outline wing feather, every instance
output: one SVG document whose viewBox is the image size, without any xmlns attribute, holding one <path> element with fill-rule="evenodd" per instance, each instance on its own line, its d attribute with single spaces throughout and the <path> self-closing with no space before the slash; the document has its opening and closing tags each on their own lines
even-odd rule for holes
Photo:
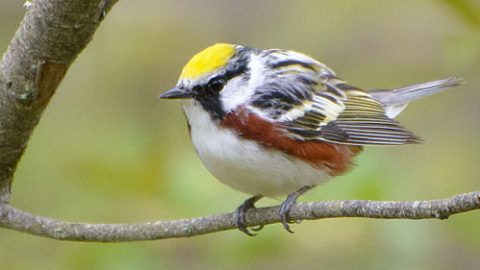
<svg viewBox="0 0 480 270">
<path fill-rule="evenodd" d="M 356 87 L 349 85 L 344 81 L 336 77 L 334 73 L 327 67 L 309 58 L 295 58 L 293 62 L 288 57 L 298 57 L 285 51 L 281 53 L 271 52 L 273 57 L 265 74 L 266 79 L 255 91 L 250 105 L 254 111 L 259 112 L 266 118 L 283 126 L 289 135 L 300 140 L 321 140 L 336 143 L 354 145 L 394 145 L 420 142 L 420 139 L 407 130 L 394 120 L 386 116 L 384 105 L 364 91 Z"/>
<path fill-rule="evenodd" d="M 378 101 L 372 98 L 368 93 L 353 87 L 349 91 L 344 82 L 342 84 L 343 90 L 346 95 L 344 101 L 339 98 L 334 100 L 326 98 L 322 92 L 315 94 L 312 100 L 314 104 L 304 111 L 303 116 L 294 119 L 286 124 L 288 130 L 294 134 L 302 136 L 302 139 L 314 139 L 327 141 L 337 143 L 355 145 L 395 145 L 421 142 L 421 140 L 394 120 L 386 116 L 383 105 Z"/>
</svg>

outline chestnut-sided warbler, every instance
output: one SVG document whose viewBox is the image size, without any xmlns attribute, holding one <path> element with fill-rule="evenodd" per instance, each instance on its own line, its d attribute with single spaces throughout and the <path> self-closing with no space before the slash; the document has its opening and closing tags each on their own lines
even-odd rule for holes
<svg viewBox="0 0 480 270">
<path fill-rule="evenodd" d="M 408 86 L 391 90 L 373 90 L 368 92 L 353 86 L 338 78 L 330 68 L 308 56 L 297 52 L 278 49 L 261 49 L 229 44 L 215 44 L 192 57 L 183 69 L 176 87 L 160 95 L 163 99 L 182 99 L 183 110 L 187 119 L 193 145 L 204 164 L 215 177 L 236 190 L 253 195 L 236 209 L 236 224 L 241 231 L 253 235 L 247 228 L 246 211 L 264 196 L 272 197 L 288 195 L 281 205 L 279 216 L 285 228 L 289 231 L 289 211 L 300 195 L 330 178 L 345 173 L 352 166 L 354 157 L 361 151 L 363 145 L 399 145 L 420 142 L 419 138 L 393 120 L 410 102 L 460 84 L 461 79 L 451 78 Z"/>
</svg>

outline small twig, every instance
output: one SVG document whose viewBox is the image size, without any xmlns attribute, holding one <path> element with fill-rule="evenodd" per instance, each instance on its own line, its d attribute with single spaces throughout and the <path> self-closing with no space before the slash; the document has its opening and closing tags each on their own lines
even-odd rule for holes
<svg viewBox="0 0 480 270">
<path fill-rule="evenodd" d="M 61 240 L 97 242 L 113 242 L 151 240 L 171 238 L 188 237 L 227 230 L 236 229 L 234 213 L 229 213 L 196 218 L 167 221 L 160 221 L 130 224 L 93 224 L 66 222 L 38 216 L 22 211 L 11 206 L 5 204 L 0 206 L 0 227 L 7 228 L 35 235 Z M 357 217 L 387 219 L 445 219 L 454 214 L 480 209 L 480 192 L 472 192 L 438 200 L 399 202 L 383 201 L 371 201 L 351 200 L 302 203 L 292 208 L 291 217 L 297 220 L 310 220 L 340 217 Z M 247 219 L 249 226 L 265 225 L 279 222 L 278 214 L 278 206 L 250 210 L 247 214 Z"/>
</svg>

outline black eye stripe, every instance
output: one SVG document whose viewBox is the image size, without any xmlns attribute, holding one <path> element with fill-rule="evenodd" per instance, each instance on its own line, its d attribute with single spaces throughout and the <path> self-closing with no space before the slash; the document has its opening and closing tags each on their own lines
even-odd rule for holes
<svg viewBox="0 0 480 270">
<path fill-rule="evenodd" d="M 249 60 L 249 56 L 252 49 L 244 47 L 238 50 L 234 60 L 232 61 L 216 76 L 210 79 L 208 82 L 201 85 L 197 85 L 192 88 L 192 90 L 200 95 L 210 95 L 213 93 L 217 93 L 221 91 L 228 81 L 238 76 L 243 74 L 247 74 L 249 69 L 248 66 Z"/>
<path fill-rule="evenodd" d="M 192 90 L 194 92 L 200 92 L 202 90 L 202 86 L 198 85 L 197 85 L 193 87 Z"/>
<path fill-rule="evenodd" d="M 237 51 L 235 58 L 222 70 L 207 82 L 199 85 L 193 86 L 192 90 L 194 93 L 194 99 L 200 103 L 205 110 L 209 113 L 213 120 L 218 121 L 224 117 L 225 113 L 223 109 L 222 101 L 220 99 L 220 92 L 229 81 L 237 76 L 244 75 L 244 78 L 248 78 L 249 67 L 248 66 L 250 53 L 252 49 L 250 48 L 242 48 Z"/>
</svg>

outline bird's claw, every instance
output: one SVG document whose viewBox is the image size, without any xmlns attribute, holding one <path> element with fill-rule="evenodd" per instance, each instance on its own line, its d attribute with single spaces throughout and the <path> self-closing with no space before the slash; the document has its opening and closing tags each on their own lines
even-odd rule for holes
<svg viewBox="0 0 480 270">
<path fill-rule="evenodd" d="M 312 188 L 314 187 L 312 186 L 305 186 L 303 187 L 297 191 L 288 195 L 287 199 L 280 205 L 279 212 L 279 217 L 281 222 L 283 226 L 288 232 L 293 233 L 294 233 L 290 228 L 289 224 L 295 223 L 299 223 L 302 221 L 295 220 L 291 221 L 289 215 L 291 209 L 296 202 L 299 196 L 300 196 Z"/>
<path fill-rule="evenodd" d="M 250 236 L 256 236 L 256 234 L 249 231 L 247 223 L 246 216 L 247 211 L 255 207 L 254 203 L 263 197 L 261 195 L 257 195 L 248 199 L 243 203 L 236 209 L 234 217 L 235 219 L 235 223 L 238 229 L 244 233 Z M 259 226 L 250 230 L 257 232 L 258 231 L 259 231 L 263 228 L 263 224 Z"/>
</svg>

